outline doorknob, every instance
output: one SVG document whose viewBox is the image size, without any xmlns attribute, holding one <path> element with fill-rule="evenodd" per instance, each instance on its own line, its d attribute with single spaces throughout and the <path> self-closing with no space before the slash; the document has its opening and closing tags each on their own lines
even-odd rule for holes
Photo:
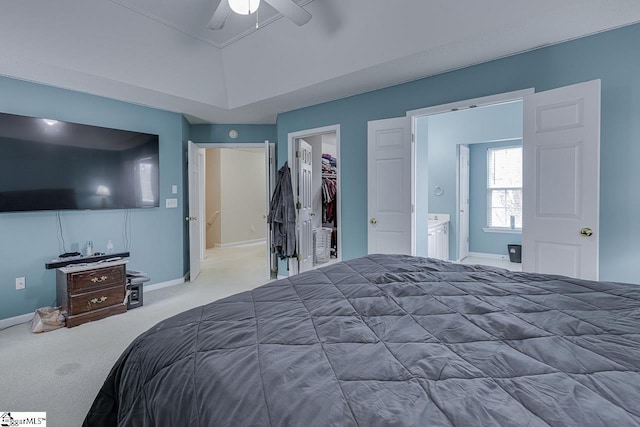
<svg viewBox="0 0 640 427">
<path fill-rule="evenodd" d="M 582 236 L 589 237 L 593 234 L 593 231 L 589 228 L 585 227 L 580 230 L 580 233 Z"/>
<path fill-rule="evenodd" d="M 371 218 L 370 221 L 371 224 L 376 224 L 377 222 L 378 221 L 374 218 Z"/>
<path fill-rule="evenodd" d="M 191 216 L 190 217 L 186 217 L 185 220 L 188 221 L 196 221 L 197 219 L 197 217 Z"/>
<path fill-rule="evenodd" d="M 316 213 L 312 212 L 311 211 L 310 216 L 315 216 L 315 214 Z"/>
</svg>

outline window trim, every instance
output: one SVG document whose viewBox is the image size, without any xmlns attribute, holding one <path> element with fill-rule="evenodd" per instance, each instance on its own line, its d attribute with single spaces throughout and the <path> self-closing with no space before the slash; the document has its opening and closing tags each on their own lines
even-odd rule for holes
<svg viewBox="0 0 640 427">
<path fill-rule="evenodd" d="M 482 230 L 487 233 L 493 233 L 514 234 L 522 234 L 522 228 L 513 228 L 515 229 L 500 227 L 483 227 Z"/>
</svg>

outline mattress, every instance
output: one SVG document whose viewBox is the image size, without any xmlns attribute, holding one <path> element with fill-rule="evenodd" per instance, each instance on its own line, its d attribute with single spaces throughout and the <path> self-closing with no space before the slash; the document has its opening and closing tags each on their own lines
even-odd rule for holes
<svg viewBox="0 0 640 427">
<path fill-rule="evenodd" d="M 496 268 L 454 264 L 431 259 L 397 255 L 369 255 L 279 280 L 179 314 L 158 324 L 134 340 L 113 367 L 86 418 L 86 426 L 487 426 L 640 426 L 640 288 L 633 285 L 572 279 L 566 277 L 511 272 Z"/>
</svg>

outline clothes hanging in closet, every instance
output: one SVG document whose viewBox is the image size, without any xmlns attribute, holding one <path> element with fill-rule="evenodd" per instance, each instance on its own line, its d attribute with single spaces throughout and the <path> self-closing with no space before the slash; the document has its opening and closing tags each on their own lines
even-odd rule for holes
<svg viewBox="0 0 640 427">
<path fill-rule="evenodd" d="M 335 202 L 337 190 L 337 182 L 335 178 L 323 177 L 322 182 L 322 201 L 323 205 L 322 214 L 322 219 L 323 223 L 330 223 L 335 221 L 336 209 L 336 204 Z"/>
<path fill-rule="evenodd" d="M 272 240 L 271 245 L 271 250 L 282 259 L 294 257 L 297 255 L 296 248 L 296 217 L 294 197 L 291 180 L 291 172 L 286 161 L 279 171 L 275 189 L 272 196 L 268 218 L 268 221 L 271 225 Z"/>
<path fill-rule="evenodd" d="M 337 173 L 337 163 L 336 158 L 329 154 L 323 152 L 322 157 L 322 172 L 323 176 L 322 183 L 322 223 L 335 223 L 336 215 L 336 204 L 337 182 L 335 177 Z"/>
</svg>

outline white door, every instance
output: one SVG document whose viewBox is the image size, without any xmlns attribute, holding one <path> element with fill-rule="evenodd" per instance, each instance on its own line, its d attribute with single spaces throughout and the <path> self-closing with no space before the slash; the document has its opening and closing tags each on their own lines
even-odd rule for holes
<svg viewBox="0 0 640 427">
<path fill-rule="evenodd" d="M 564 275 L 583 279 L 598 280 L 599 202 L 600 89 L 600 81 L 596 80 L 531 95 L 524 98 L 523 158 L 523 222 L 522 249 L 523 271 Z"/>
<path fill-rule="evenodd" d="M 198 171 L 202 171 L 199 175 L 199 187 L 198 204 L 199 210 L 196 216 L 199 218 L 206 219 L 206 203 L 204 203 L 206 195 L 205 196 L 206 184 L 206 159 L 204 150 L 197 147 Z M 202 262 L 206 257 L 206 220 L 198 220 L 200 241 L 199 256 Z"/>
<path fill-rule="evenodd" d="M 185 218 L 189 223 L 189 248 L 190 268 L 189 281 L 194 282 L 200 273 L 200 264 L 201 258 L 200 254 L 201 248 L 201 237 L 200 221 L 198 216 L 200 212 L 200 164 L 199 149 L 193 142 L 188 141 L 188 173 L 189 195 L 189 216 Z"/>
<path fill-rule="evenodd" d="M 313 268 L 313 235 L 312 218 L 313 214 L 312 197 L 312 146 L 300 138 L 297 142 L 297 150 L 296 154 L 297 158 L 297 190 L 296 188 L 297 200 L 296 204 L 297 212 L 297 216 L 298 260 L 298 272 L 302 272 L 307 271 Z"/>
<path fill-rule="evenodd" d="M 412 254 L 412 231 L 411 227 L 412 215 L 412 197 L 411 132 L 410 119 L 406 117 L 401 117 L 368 122 L 368 214 L 369 218 L 368 231 L 368 253 Z"/>
<path fill-rule="evenodd" d="M 458 216 L 459 243 L 458 244 L 458 260 L 462 260 L 469 255 L 469 167 L 469 148 L 459 144 L 459 155 L 458 162 L 459 178 L 458 205 L 459 209 Z"/>
<path fill-rule="evenodd" d="M 270 203 L 273 193 L 275 185 L 275 144 L 265 141 L 265 170 L 266 174 L 265 185 L 266 197 L 265 214 L 263 217 L 265 221 L 266 233 L 266 265 L 267 279 L 273 279 L 277 278 L 277 261 L 275 253 L 272 253 L 271 248 L 272 241 L 271 226 L 267 221 L 267 217 L 270 210 Z"/>
</svg>

